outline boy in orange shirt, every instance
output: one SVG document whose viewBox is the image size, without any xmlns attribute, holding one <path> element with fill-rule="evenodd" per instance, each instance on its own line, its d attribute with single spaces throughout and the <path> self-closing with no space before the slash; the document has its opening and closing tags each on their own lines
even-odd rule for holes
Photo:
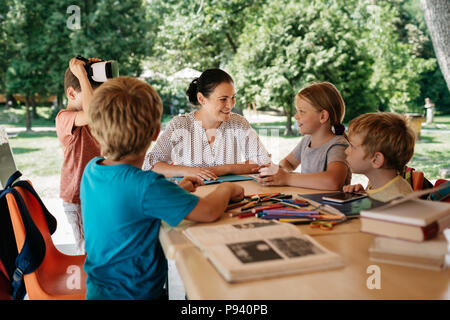
<svg viewBox="0 0 450 320">
<path fill-rule="evenodd" d="M 84 253 L 84 239 L 81 213 L 80 196 L 80 184 L 84 168 L 89 161 L 93 158 L 100 155 L 100 147 L 98 143 L 91 133 L 87 121 L 87 112 L 89 107 L 89 103 L 92 98 L 94 90 L 101 84 L 89 79 L 85 69 L 85 62 L 72 57 L 69 63 L 69 67 L 66 71 L 64 80 L 65 84 L 65 91 L 68 101 L 67 108 L 59 112 L 55 119 L 57 135 L 63 150 L 64 158 L 61 170 L 60 191 L 60 196 L 63 201 L 63 207 L 68 220 L 72 228 L 79 253 Z M 90 58 L 89 62 L 99 61 L 100 59 Z"/>
</svg>

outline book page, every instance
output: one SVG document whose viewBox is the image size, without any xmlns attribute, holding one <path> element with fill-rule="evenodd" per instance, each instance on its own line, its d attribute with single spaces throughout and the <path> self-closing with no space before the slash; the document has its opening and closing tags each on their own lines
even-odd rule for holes
<svg viewBox="0 0 450 320">
<path fill-rule="evenodd" d="M 281 235 L 286 236 L 297 236 L 301 233 L 298 228 L 290 224 L 275 222 L 277 221 L 267 221 L 260 219 L 245 219 L 245 222 L 240 222 L 228 224 L 209 226 L 198 226 L 190 227 L 182 232 L 195 244 L 200 247 L 213 246 L 211 245 L 231 243 L 238 241 L 246 241 L 276 237 Z"/>
<path fill-rule="evenodd" d="M 343 266 L 341 259 L 335 254 L 324 248 L 316 242 L 309 236 L 300 234 L 296 236 L 289 236 L 279 235 L 275 237 L 265 239 L 242 241 L 213 246 L 205 248 L 205 254 L 224 277 L 226 280 L 231 282 L 290 274 L 316 271 Z"/>
</svg>

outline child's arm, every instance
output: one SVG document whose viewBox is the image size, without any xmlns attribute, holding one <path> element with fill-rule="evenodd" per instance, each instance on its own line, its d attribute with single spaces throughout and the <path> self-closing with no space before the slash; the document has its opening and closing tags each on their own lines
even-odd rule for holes
<svg viewBox="0 0 450 320">
<path fill-rule="evenodd" d="M 177 165 L 171 165 L 167 163 L 163 162 L 158 162 L 153 166 L 152 171 L 157 173 L 162 174 L 166 177 L 188 176 L 192 176 L 197 177 L 204 180 L 217 180 L 217 175 L 212 171 L 208 168 L 191 167 L 187 166 Z"/>
<path fill-rule="evenodd" d="M 211 222 L 216 220 L 222 216 L 226 209 L 230 200 L 237 201 L 241 201 L 244 197 L 244 190 L 241 186 L 228 182 L 226 182 L 221 184 L 212 192 L 206 196 L 199 199 L 198 203 L 195 207 L 186 217 L 187 220 L 202 222 Z"/>
<path fill-rule="evenodd" d="M 82 106 L 83 110 L 77 112 L 77 115 L 75 119 L 75 126 L 84 126 L 88 124 L 88 120 L 87 115 L 90 102 L 93 96 L 93 89 L 88 79 L 86 71 L 84 67 L 86 62 L 76 59 L 77 58 L 72 58 L 69 63 L 69 67 L 71 71 L 78 79 L 80 83 L 82 98 Z M 89 58 L 89 61 L 100 61 L 100 59 L 93 58 Z"/>
<path fill-rule="evenodd" d="M 275 175 L 264 177 L 257 181 L 261 183 L 265 186 L 273 186 L 284 185 L 307 188 L 325 190 L 339 190 L 345 182 L 345 179 L 347 175 L 347 166 L 342 162 L 333 162 L 328 164 L 328 167 L 326 171 L 314 173 L 290 173 L 281 168 Z"/>
<path fill-rule="evenodd" d="M 205 185 L 202 179 L 200 179 L 197 177 L 190 176 L 186 176 L 180 181 L 178 185 L 184 189 L 189 192 L 195 192 L 197 187 L 203 185 Z"/>
<path fill-rule="evenodd" d="M 356 192 L 365 192 L 365 191 L 364 187 L 360 184 L 355 184 L 357 185 L 347 185 L 343 187 L 343 191 L 346 192 L 351 192 L 349 193 Z"/>
<path fill-rule="evenodd" d="M 280 161 L 279 166 L 283 169 L 289 172 L 291 172 L 295 170 L 300 164 L 301 162 L 294 156 L 292 152 Z"/>
<path fill-rule="evenodd" d="M 250 163 L 246 162 L 248 163 L 236 164 L 229 164 L 210 167 L 208 169 L 213 172 L 216 176 L 220 176 L 230 174 L 234 174 L 238 175 L 245 174 L 249 174 L 254 173 L 254 169 L 259 168 L 259 165 Z"/>
</svg>

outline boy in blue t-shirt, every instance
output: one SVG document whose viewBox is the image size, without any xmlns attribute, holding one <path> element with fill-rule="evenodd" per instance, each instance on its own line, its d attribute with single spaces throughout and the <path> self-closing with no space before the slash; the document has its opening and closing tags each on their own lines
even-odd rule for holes
<svg viewBox="0 0 450 320">
<path fill-rule="evenodd" d="M 223 183 L 212 193 L 202 198 L 188 193 L 204 182 L 195 177 L 186 177 L 177 185 L 166 180 L 162 175 L 149 171 L 141 171 L 145 155 L 152 141 L 155 141 L 159 133 L 162 105 L 160 97 L 150 85 L 130 77 L 119 77 L 106 82 L 95 92 L 88 114 L 89 123 L 92 133 L 100 144 L 103 157 L 96 157 L 89 162 L 85 169 L 81 184 L 81 200 L 87 258 L 84 267 L 87 274 L 87 299 L 159 299 L 163 294 L 163 288 L 167 275 L 167 262 L 158 238 L 161 219 L 174 227 L 183 219 L 204 222 L 214 221 L 221 216 L 230 200 L 242 200 L 244 193 L 242 187 L 229 183 Z"/>
</svg>

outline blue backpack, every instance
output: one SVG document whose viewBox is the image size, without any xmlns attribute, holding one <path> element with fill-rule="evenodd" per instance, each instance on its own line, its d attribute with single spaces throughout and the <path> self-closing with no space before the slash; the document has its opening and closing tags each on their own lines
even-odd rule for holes
<svg viewBox="0 0 450 320">
<path fill-rule="evenodd" d="M 45 256 L 46 249 L 44 240 L 39 230 L 34 223 L 24 202 L 20 194 L 14 187 L 19 186 L 29 191 L 38 201 L 42 208 L 51 234 L 56 230 L 56 219 L 49 212 L 34 189 L 28 181 L 16 181 L 22 174 L 17 170 L 8 180 L 4 190 L 0 190 L 0 297 L 4 298 L 10 297 L 13 299 L 23 299 L 26 293 L 26 289 L 23 279 L 23 275 L 33 272 L 39 267 Z M 17 247 L 12 224 L 6 199 L 6 194 L 12 194 L 16 201 L 20 211 L 26 234 L 23 247 L 19 250 Z"/>
</svg>

